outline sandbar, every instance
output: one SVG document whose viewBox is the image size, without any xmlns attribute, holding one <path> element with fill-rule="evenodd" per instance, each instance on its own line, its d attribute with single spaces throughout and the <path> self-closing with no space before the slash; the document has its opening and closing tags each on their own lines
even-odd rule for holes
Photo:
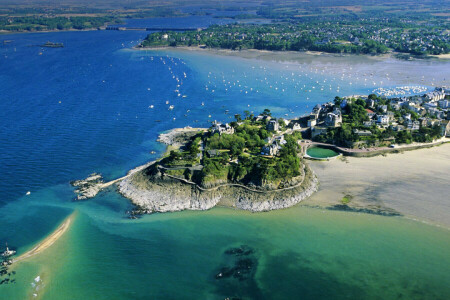
<svg viewBox="0 0 450 300">
<path fill-rule="evenodd" d="M 75 213 L 73 213 L 65 219 L 59 227 L 35 247 L 13 260 L 14 263 L 24 260 L 40 253 L 48 248 L 53 245 L 56 241 L 62 237 L 69 227 L 74 218 Z"/>
</svg>

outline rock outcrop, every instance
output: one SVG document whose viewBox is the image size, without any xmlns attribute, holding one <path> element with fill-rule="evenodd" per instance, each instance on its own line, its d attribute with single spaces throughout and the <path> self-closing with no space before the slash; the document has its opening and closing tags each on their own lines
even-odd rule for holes
<svg viewBox="0 0 450 300">
<path fill-rule="evenodd" d="M 228 184 L 217 186 L 213 188 L 201 188 L 194 184 L 190 184 L 164 175 L 160 173 L 149 175 L 145 171 L 137 172 L 131 176 L 123 180 L 118 184 L 119 192 L 124 196 L 130 199 L 140 210 L 148 213 L 157 212 L 168 212 L 186 210 L 207 210 L 212 208 L 217 205 L 227 206 L 254 212 L 268 211 L 278 209 L 288 208 L 296 204 L 310 196 L 318 189 L 318 179 L 309 167 L 305 166 L 305 175 L 301 184 L 284 189 L 269 191 L 254 192 L 239 186 Z"/>
<path fill-rule="evenodd" d="M 84 200 L 95 197 L 99 192 L 101 189 L 101 184 L 103 183 L 103 179 L 101 175 L 96 173 L 93 173 L 86 178 L 87 179 L 81 180 L 77 180 L 69 183 L 76 188 L 74 192 L 77 194 L 76 200 Z"/>
</svg>

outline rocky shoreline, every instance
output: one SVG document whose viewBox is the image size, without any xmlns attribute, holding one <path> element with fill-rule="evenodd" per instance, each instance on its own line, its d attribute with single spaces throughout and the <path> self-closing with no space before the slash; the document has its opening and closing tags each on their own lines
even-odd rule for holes
<svg viewBox="0 0 450 300">
<path fill-rule="evenodd" d="M 207 210 L 217 206 L 223 206 L 255 212 L 260 212 L 287 208 L 295 205 L 307 198 L 317 191 L 319 184 L 317 177 L 310 168 L 306 165 L 304 179 L 302 183 L 289 189 L 279 190 L 265 191 L 261 193 L 253 192 L 238 186 L 228 185 L 224 185 L 209 189 L 200 188 L 196 185 L 189 184 L 177 179 L 162 175 L 150 178 L 145 174 L 145 170 L 136 173 L 118 183 L 118 191 L 125 197 L 131 200 L 137 209 L 131 215 L 147 213 L 162 212 L 171 212 L 185 210 Z"/>
</svg>

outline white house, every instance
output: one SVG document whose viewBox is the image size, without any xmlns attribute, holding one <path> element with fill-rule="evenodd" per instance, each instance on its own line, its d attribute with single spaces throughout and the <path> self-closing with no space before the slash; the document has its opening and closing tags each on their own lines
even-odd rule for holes
<svg viewBox="0 0 450 300">
<path fill-rule="evenodd" d="M 382 125 L 388 125 L 389 123 L 389 116 L 385 115 L 379 115 L 377 119 L 377 123 L 378 123 Z"/>
<path fill-rule="evenodd" d="M 233 134 L 234 132 L 234 128 L 229 125 L 228 123 L 224 124 L 214 121 L 213 125 L 211 129 L 212 134 L 219 133 L 219 135 L 226 134 Z"/>
</svg>

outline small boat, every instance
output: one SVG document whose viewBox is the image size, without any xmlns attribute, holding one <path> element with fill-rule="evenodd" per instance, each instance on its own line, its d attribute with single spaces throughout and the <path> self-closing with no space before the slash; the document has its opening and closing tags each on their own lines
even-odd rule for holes
<svg viewBox="0 0 450 300">
<path fill-rule="evenodd" d="M 63 48 L 64 46 L 64 44 L 62 43 L 54 43 L 49 41 L 44 44 L 40 45 L 40 47 L 55 48 Z"/>
<path fill-rule="evenodd" d="M 15 252 L 17 251 L 11 250 L 9 249 L 7 243 L 6 244 L 6 250 L 2 253 L 2 257 L 5 257 L 6 258 L 11 256 L 17 253 Z"/>
<path fill-rule="evenodd" d="M 154 107 L 154 105 L 150 105 L 149 108 L 153 109 Z"/>
<path fill-rule="evenodd" d="M 28 190 L 26 194 L 27 196 L 31 194 L 30 190 L 29 192 Z"/>
<path fill-rule="evenodd" d="M 170 105 L 169 108 L 169 110 L 173 110 L 174 109 L 174 105 Z"/>
</svg>

